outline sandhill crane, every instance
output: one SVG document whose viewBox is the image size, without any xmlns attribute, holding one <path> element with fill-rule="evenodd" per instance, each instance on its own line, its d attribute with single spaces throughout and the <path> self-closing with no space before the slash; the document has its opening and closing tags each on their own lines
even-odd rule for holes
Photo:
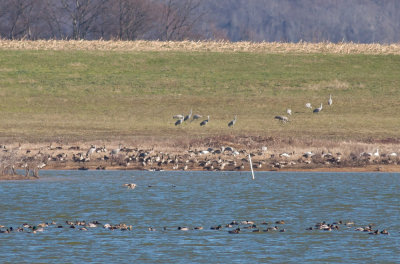
<svg viewBox="0 0 400 264">
<path fill-rule="evenodd" d="M 177 126 L 183 123 L 184 119 L 183 117 L 175 122 L 175 126 Z"/>
<path fill-rule="evenodd" d="M 191 122 L 195 120 L 197 120 L 201 118 L 203 116 L 196 114 L 194 114 L 192 119 Z"/>
<path fill-rule="evenodd" d="M 119 153 L 121 149 L 122 145 L 123 144 L 119 144 L 119 148 L 115 149 L 113 149 L 112 148 L 111 155 L 115 155 Z"/>
<path fill-rule="evenodd" d="M 285 116 L 275 116 L 275 119 L 277 119 L 285 123 L 289 121 L 287 117 Z"/>
<path fill-rule="evenodd" d="M 209 121 L 209 116 L 207 116 L 207 119 L 202 121 L 200 124 L 200 126 L 205 126 Z"/>
<path fill-rule="evenodd" d="M 313 113 L 320 113 L 318 112 L 322 111 L 323 107 L 321 102 L 321 104 L 320 107 L 313 110 Z"/>
<path fill-rule="evenodd" d="M 192 114 L 192 109 L 191 109 L 189 114 L 186 116 L 185 116 L 183 121 L 186 121 L 191 118 Z"/>
<path fill-rule="evenodd" d="M 311 103 L 307 103 L 304 105 L 308 108 L 312 109 Z"/>
<path fill-rule="evenodd" d="M 185 117 L 183 115 L 179 114 L 178 115 L 174 115 L 173 118 L 174 119 L 182 119 Z"/>
<path fill-rule="evenodd" d="M 328 105 L 331 106 L 333 102 L 332 99 L 331 95 L 330 93 L 330 97 L 328 101 Z"/>
<path fill-rule="evenodd" d="M 288 115 L 292 115 L 292 111 L 289 107 L 289 109 L 287 109 L 287 113 Z"/>
<path fill-rule="evenodd" d="M 237 115 L 235 115 L 235 118 L 231 121 L 228 123 L 228 127 L 233 127 L 235 124 L 237 120 Z"/>
</svg>

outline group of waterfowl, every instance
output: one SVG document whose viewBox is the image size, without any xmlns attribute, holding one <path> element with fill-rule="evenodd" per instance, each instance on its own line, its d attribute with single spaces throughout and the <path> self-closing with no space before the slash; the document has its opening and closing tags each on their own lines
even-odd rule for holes
<svg viewBox="0 0 400 264">
<path fill-rule="evenodd" d="M 182 150 L 178 153 L 163 152 L 152 149 L 144 149 L 124 147 L 121 143 L 118 148 L 113 148 L 109 151 L 104 145 L 100 146 L 92 145 L 86 150 L 75 147 L 67 147 L 65 153 L 62 146 L 52 149 L 47 152 L 42 150 L 35 154 L 31 151 L 21 154 L 19 168 L 25 168 L 30 160 L 36 161 L 35 168 L 40 169 L 46 166 L 61 168 L 64 166 L 71 168 L 75 167 L 82 170 L 91 169 L 105 169 L 109 166 L 113 166 L 122 167 L 127 169 L 157 171 L 164 170 L 198 170 L 221 171 L 232 171 L 249 170 L 250 167 L 248 155 L 252 157 L 254 169 L 263 170 L 271 170 L 280 169 L 286 167 L 294 168 L 314 165 L 325 166 L 342 166 L 343 163 L 349 166 L 361 166 L 371 164 L 396 164 L 400 163 L 398 155 L 395 152 L 383 153 L 378 149 L 374 152 L 350 153 L 350 156 L 345 156 L 339 152 L 333 153 L 324 151 L 320 152 L 309 151 L 302 153 L 296 153 L 295 151 L 285 152 L 271 152 L 266 146 L 251 151 L 244 149 L 238 149 L 228 146 L 223 146 L 211 148 Z"/>
<path fill-rule="evenodd" d="M 64 224 L 58 224 L 53 221 L 50 223 L 42 223 L 35 225 L 24 224 L 15 228 L 11 227 L 6 228 L 0 225 L 0 233 L 24 232 L 31 233 L 45 232 L 48 228 L 69 229 L 75 229 L 81 231 L 87 231 L 91 229 L 100 227 L 107 230 L 111 230 L 132 231 L 134 226 L 123 223 L 112 225 L 108 223 L 103 224 L 98 221 L 65 221 Z M 259 225 L 252 221 L 245 220 L 243 221 L 238 221 L 234 220 L 226 224 L 221 224 L 209 227 L 209 230 L 224 230 L 230 234 L 238 234 L 244 232 L 263 233 L 274 232 L 278 232 L 282 233 L 287 231 L 285 220 L 281 220 L 270 222 L 263 221 Z M 306 228 L 305 230 L 310 231 L 314 230 L 331 231 L 344 229 L 345 230 L 352 230 L 361 232 L 365 232 L 369 234 L 376 235 L 380 234 L 389 235 L 388 229 L 375 229 L 372 224 L 365 226 L 355 227 L 354 222 L 344 222 L 342 221 L 334 222 L 330 224 L 324 221 L 317 223 L 313 226 Z M 183 226 L 173 227 L 163 226 L 159 231 L 168 231 L 175 230 L 179 231 L 204 230 L 203 226 L 197 226 L 193 227 Z M 145 230 L 150 231 L 157 231 L 158 229 L 154 227 L 146 227 Z"/>
<path fill-rule="evenodd" d="M 377 234 L 389 235 L 389 233 L 386 228 L 380 231 L 378 230 L 380 229 L 375 229 L 372 224 L 366 225 L 368 226 L 354 227 L 355 223 L 351 221 L 349 222 L 345 222 L 341 221 L 330 223 L 324 221 L 315 224 L 314 227 L 310 227 L 305 230 L 321 230 L 328 231 L 339 230 L 343 228 L 340 226 L 344 226 L 347 229 L 351 229 L 355 231 L 362 231 L 372 235 L 379 235 Z"/>
</svg>

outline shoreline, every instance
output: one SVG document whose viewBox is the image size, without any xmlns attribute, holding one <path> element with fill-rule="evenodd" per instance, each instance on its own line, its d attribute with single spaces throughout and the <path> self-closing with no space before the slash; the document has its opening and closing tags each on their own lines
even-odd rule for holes
<svg viewBox="0 0 400 264">
<path fill-rule="evenodd" d="M 369 165 L 362 167 L 326 167 L 304 168 L 293 168 L 271 169 L 255 169 L 254 172 L 305 172 L 316 173 L 320 172 L 323 173 L 327 172 L 348 173 L 366 172 L 367 173 L 377 172 L 386 173 L 393 173 L 400 172 L 400 165 Z M 0 175 L 0 181 L 29 181 L 36 180 L 40 179 L 40 175 L 38 178 L 31 176 L 27 177 L 24 175 L 16 174 L 18 175 Z M 80 167 L 64 167 L 62 168 L 58 166 L 45 166 L 47 167 L 41 170 L 48 171 L 52 170 L 59 171 L 68 171 L 81 170 Z M 121 167 L 119 166 L 116 166 L 105 169 L 111 171 L 148 171 L 150 170 Z M 186 170 L 187 171 L 205 171 L 201 168 L 194 168 L 196 169 Z M 88 171 L 99 171 L 98 169 L 94 168 L 87 168 Z M 251 171 L 244 169 L 240 172 L 248 172 L 250 176 Z M 178 171 L 180 170 L 166 169 L 161 171 Z M 233 171 L 237 171 L 235 170 L 223 170 L 226 172 Z"/>
<path fill-rule="evenodd" d="M 307 167 L 297 167 L 295 168 L 291 167 L 283 168 L 274 168 L 254 169 L 254 172 L 319 172 L 382 172 L 400 172 L 400 165 L 393 165 L 378 164 L 374 165 L 368 165 L 360 167 L 312 167 L 314 168 Z M 63 167 L 59 166 L 53 166 L 49 165 L 42 169 L 43 171 L 50 170 L 85 170 L 96 171 L 100 170 L 123 171 L 204 171 L 202 167 L 183 170 L 175 170 L 170 168 L 166 168 L 161 170 L 155 170 L 131 167 L 131 168 L 119 166 L 106 167 L 105 169 L 97 169 L 98 166 L 92 165 L 84 168 L 77 166 L 67 166 Z M 236 171 L 247 172 L 251 173 L 250 168 L 246 169 L 239 170 L 214 170 L 217 171 Z"/>
</svg>

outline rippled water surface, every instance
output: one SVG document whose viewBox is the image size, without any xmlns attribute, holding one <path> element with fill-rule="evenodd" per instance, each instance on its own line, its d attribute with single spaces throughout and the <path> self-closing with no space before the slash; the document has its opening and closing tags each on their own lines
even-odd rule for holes
<svg viewBox="0 0 400 264">
<path fill-rule="evenodd" d="M 134 261 L 141 263 L 261 263 L 294 263 L 400 263 L 400 175 L 384 173 L 334 173 L 258 172 L 254 181 L 248 172 L 152 172 L 130 171 L 42 171 L 40 181 L 16 181 L 0 182 L 0 225 L 17 227 L 25 223 L 33 224 L 55 221 L 65 228 L 48 227 L 41 233 L 14 232 L 0 235 L 0 263 L 65 263 L 100 262 L 123 263 Z M 255 221 L 262 230 L 267 228 L 260 224 L 265 221 L 271 223 L 283 219 L 286 225 L 279 225 L 280 229 L 285 228 L 286 232 L 267 232 L 255 233 L 242 227 L 240 234 L 228 234 L 229 227 L 218 230 L 210 230 L 210 226 L 224 225 L 234 220 L 240 221 L 249 220 Z M 101 227 L 93 228 L 85 232 L 70 228 L 65 224 L 66 220 L 82 220 L 113 224 L 124 223 L 134 226 L 132 231 L 108 230 Z M 304 230 L 320 221 L 332 222 L 339 221 L 355 221 L 355 226 L 348 228 L 344 225 L 337 231 Z M 354 231 L 355 227 L 373 224 L 375 229 L 387 229 L 391 235 L 370 235 L 366 232 Z M 178 231 L 178 226 L 204 226 L 203 230 Z M 136 189 L 128 190 L 123 183 L 137 183 Z M 157 231 L 148 231 L 151 226 Z"/>
</svg>

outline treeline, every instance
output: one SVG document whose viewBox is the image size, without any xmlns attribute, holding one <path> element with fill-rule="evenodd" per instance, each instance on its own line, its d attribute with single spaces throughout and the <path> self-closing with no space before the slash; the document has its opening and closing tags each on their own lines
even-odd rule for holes
<svg viewBox="0 0 400 264">
<path fill-rule="evenodd" d="M 335 43 L 339 42 L 374 43 L 398 43 L 400 39 L 400 0 L 394 0 L 220 0 L 216 1 L 207 0 L 207 10 L 212 10 L 211 15 L 216 18 L 214 27 L 223 30 L 226 38 L 232 41 L 244 40 L 261 41 L 272 41 L 295 42 L 303 41 L 312 42 L 330 41 Z"/>
<path fill-rule="evenodd" d="M 360 43 L 396 43 L 400 41 L 400 0 L 394 0 L 201 0 L 0 0 L 0 38 L 12 39 L 104 39 L 133 40 L 137 39 L 156 40 L 199 40 L 203 39 L 239 41 L 275 41 L 294 42 L 303 41 L 312 42 L 329 41 L 333 42 L 350 41 Z"/>
<path fill-rule="evenodd" d="M 0 37 L 8 39 L 114 39 L 124 40 L 149 39 L 169 40 L 198 39 L 202 37 L 198 25 L 203 13 L 199 9 L 201 0 L 169 0 L 165 1 L 149 0 L 0 0 Z"/>
</svg>

